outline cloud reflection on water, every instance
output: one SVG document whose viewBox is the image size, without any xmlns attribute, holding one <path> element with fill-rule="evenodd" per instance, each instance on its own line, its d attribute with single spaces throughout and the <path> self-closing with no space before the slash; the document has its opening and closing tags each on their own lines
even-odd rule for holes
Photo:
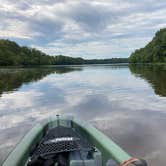
<svg viewBox="0 0 166 166">
<path fill-rule="evenodd" d="M 111 137 L 129 152 L 134 155 L 148 159 L 152 166 L 159 165 L 166 162 L 163 155 L 166 151 L 166 147 L 164 147 L 166 135 L 163 131 L 164 131 L 166 124 L 166 117 L 165 110 L 166 102 L 164 97 L 161 97 L 155 94 L 152 87 L 143 79 L 136 77 L 130 73 L 128 66 L 85 66 L 78 70 L 63 75 L 59 75 L 55 73 L 41 79 L 36 82 L 24 84 L 16 91 L 9 93 L 3 93 L 0 102 L 0 150 L 1 158 L 4 158 L 4 150 L 6 146 L 9 152 L 12 146 L 25 134 L 32 125 L 43 119 L 56 114 L 70 114 L 91 123 Z M 1 143 L 6 139 L 6 143 Z"/>
</svg>

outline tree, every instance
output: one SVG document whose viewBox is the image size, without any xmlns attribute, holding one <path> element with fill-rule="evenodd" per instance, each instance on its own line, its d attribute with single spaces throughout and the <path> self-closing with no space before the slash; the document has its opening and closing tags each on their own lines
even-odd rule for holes
<svg viewBox="0 0 166 166">
<path fill-rule="evenodd" d="M 152 40 L 152 41 L 148 43 L 145 47 L 137 50 L 133 53 L 131 55 L 129 59 L 129 62 L 132 63 L 165 63 L 166 61 L 166 28 L 159 30 L 155 35 L 155 36 Z"/>
</svg>

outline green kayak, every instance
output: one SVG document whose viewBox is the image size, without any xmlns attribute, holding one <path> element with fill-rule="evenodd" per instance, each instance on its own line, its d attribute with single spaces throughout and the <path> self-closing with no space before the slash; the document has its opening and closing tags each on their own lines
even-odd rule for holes
<svg viewBox="0 0 166 166">
<path fill-rule="evenodd" d="M 61 117 L 57 115 L 56 117 L 47 119 L 47 120 L 37 125 L 30 130 L 16 147 L 7 158 L 3 164 L 3 166 L 106 166 L 104 165 L 113 166 L 147 166 L 146 161 L 131 157 L 129 154 L 128 154 L 115 143 L 110 139 L 95 128 L 88 124 L 80 121 L 72 117 Z"/>
</svg>

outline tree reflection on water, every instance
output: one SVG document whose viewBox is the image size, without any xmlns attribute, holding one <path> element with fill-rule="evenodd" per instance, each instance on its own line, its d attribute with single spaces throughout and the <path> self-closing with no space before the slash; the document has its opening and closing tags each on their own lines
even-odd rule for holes
<svg viewBox="0 0 166 166">
<path fill-rule="evenodd" d="M 144 79 L 150 83 L 156 94 L 164 97 L 166 96 L 166 65 L 129 65 L 130 70 L 136 77 L 140 77 Z"/>
</svg>

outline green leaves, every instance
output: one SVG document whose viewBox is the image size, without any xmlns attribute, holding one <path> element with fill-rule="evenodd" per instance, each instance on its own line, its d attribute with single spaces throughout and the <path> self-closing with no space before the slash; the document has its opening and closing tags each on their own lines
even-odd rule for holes
<svg viewBox="0 0 166 166">
<path fill-rule="evenodd" d="M 132 63 L 165 63 L 166 61 L 166 28 L 165 28 L 158 31 L 155 36 L 150 43 L 145 46 L 145 47 L 135 51 L 136 52 L 132 53 L 129 59 L 129 62 Z"/>
<path fill-rule="evenodd" d="M 74 58 L 66 56 L 59 55 L 57 56 L 50 56 L 34 48 L 29 48 L 24 46 L 22 47 L 17 44 L 17 43 L 7 40 L 0 40 L 0 65 L 60 65 L 87 64 L 100 64 L 119 63 L 126 63 L 128 62 L 128 58 L 120 58 L 102 59 L 98 59 L 86 60 L 82 58 Z"/>
</svg>

